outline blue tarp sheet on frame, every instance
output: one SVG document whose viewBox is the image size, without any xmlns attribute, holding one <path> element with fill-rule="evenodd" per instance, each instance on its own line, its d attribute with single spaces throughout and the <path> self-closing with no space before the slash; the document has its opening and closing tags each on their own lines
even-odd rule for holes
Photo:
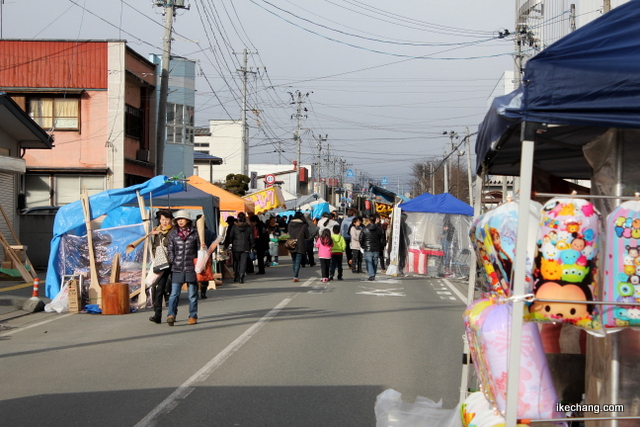
<svg viewBox="0 0 640 427">
<path fill-rule="evenodd" d="M 438 195 L 434 195 L 427 193 L 425 193 L 399 205 L 402 211 L 409 212 L 435 213 L 448 214 L 456 214 L 469 216 L 473 216 L 474 212 L 471 206 L 461 201 L 449 193 L 443 193 Z"/>
<path fill-rule="evenodd" d="M 582 155 L 581 146 L 586 144 L 609 128 L 640 128 L 640 0 L 631 0 L 561 39 L 528 61 L 520 88 L 510 94 L 496 98 L 479 129 L 476 147 L 479 171 L 484 160 L 491 165 L 491 174 L 518 175 L 520 128 L 522 122 L 568 125 L 554 129 L 548 128 L 542 136 L 545 147 L 536 146 L 536 159 L 544 159 L 544 170 L 560 177 L 583 177 L 588 174 L 588 165 L 581 161 L 566 162 Z"/>
<path fill-rule="evenodd" d="M 55 217 L 45 286 L 45 293 L 48 298 L 54 298 L 60 290 L 61 278 L 58 273 L 59 253 L 60 244 L 62 236 L 67 233 L 78 235 L 86 235 L 86 229 L 83 210 L 80 200 L 61 207 Z M 90 216 L 92 220 L 117 209 L 123 205 L 136 202 L 137 196 L 135 191 L 139 191 L 140 195 L 148 198 L 149 194 L 156 196 L 182 191 L 182 184 L 169 182 L 167 176 L 157 176 L 144 183 L 125 188 L 109 190 L 93 195 L 89 197 L 90 209 Z"/>
</svg>

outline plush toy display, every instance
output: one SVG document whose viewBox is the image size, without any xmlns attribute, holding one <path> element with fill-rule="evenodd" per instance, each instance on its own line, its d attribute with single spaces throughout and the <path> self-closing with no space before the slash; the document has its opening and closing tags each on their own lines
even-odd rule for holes
<svg viewBox="0 0 640 427">
<path fill-rule="evenodd" d="M 582 199 L 556 199 L 549 200 L 543 207 L 540 222 L 540 231 L 537 243 L 538 248 L 534 273 L 534 294 L 537 299 L 564 300 L 569 302 L 552 302 L 536 301 L 529 307 L 527 319 L 537 321 L 566 322 L 588 328 L 599 328 L 599 323 L 594 319 L 595 311 L 594 305 L 587 302 L 594 300 L 597 283 L 597 272 L 596 265 L 599 247 L 600 215 L 591 203 Z"/>
<path fill-rule="evenodd" d="M 608 216 L 606 222 L 606 261 L 603 288 L 603 298 L 607 301 L 633 303 L 640 303 L 640 201 L 628 201 L 623 203 Z M 625 327 L 630 326 L 635 327 L 640 326 L 640 307 L 630 306 L 603 306 L 603 325 L 608 328 Z"/>
</svg>

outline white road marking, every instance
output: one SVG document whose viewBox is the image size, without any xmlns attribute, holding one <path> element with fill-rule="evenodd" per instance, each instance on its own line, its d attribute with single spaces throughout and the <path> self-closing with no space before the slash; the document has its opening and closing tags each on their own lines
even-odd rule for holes
<svg viewBox="0 0 640 427">
<path fill-rule="evenodd" d="M 0 333 L 0 337 L 5 336 L 12 335 L 19 332 L 35 327 L 43 325 L 51 322 L 57 320 L 70 316 L 77 313 L 69 313 L 64 315 L 52 317 L 46 320 L 37 323 L 22 327 L 15 327 L 15 329 L 11 329 L 4 332 Z"/>
<path fill-rule="evenodd" d="M 445 283 L 464 304 L 468 304 L 468 301 L 466 297 L 450 282 L 446 279 L 442 279 Z"/>
<path fill-rule="evenodd" d="M 383 296 L 399 296 L 403 297 L 407 295 L 403 292 L 397 292 L 404 289 L 404 287 L 398 288 L 379 289 L 362 286 L 358 286 L 361 288 L 366 290 L 364 291 L 356 292 L 356 295 L 360 295 Z"/>
<path fill-rule="evenodd" d="M 236 339 L 192 376 L 188 379 L 140 421 L 134 427 L 140 427 L 155 426 L 161 415 L 168 413 L 191 394 L 195 389 L 194 384 L 205 380 L 230 357 L 252 338 L 262 327 L 274 317 L 294 299 L 300 293 L 298 292 L 283 300 Z M 310 278 L 300 287 L 309 287 L 316 278 Z"/>
</svg>

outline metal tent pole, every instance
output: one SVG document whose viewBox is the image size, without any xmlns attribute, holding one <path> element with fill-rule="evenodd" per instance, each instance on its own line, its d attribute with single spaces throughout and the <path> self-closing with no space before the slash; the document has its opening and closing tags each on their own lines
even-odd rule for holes
<svg viewBox="0 0 640 427">
<path fill-rule="evenodd" d="M 513 291 L 511 295 L 516 297 L 513 302 L 509 346 L 507 394 L 506 399 L 506 427 L 517 426 L 517 419 L 519 392 L 523 316 L 524 312 L 524 300 L 518 297 L 524 295 L 525 283 L 526 256 L 516 257 Z M 529 218 L 531 199 L 534 147 L 534 134 L 528 130 L 534 130 L 529 123 L 523 121 L 521 138 L 522 142 L 520 173 L 520 198 L 518 216 L 519 216 L 517 232 L 516 253 L 521 254 L 527 254 Z"/>
</svg>

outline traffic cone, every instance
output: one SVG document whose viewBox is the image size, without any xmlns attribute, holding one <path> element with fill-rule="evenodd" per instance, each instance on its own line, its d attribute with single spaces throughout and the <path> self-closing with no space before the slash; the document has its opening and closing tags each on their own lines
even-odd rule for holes
<svg viewBox="0 0 640 427">
<path fill-rule="evenodd" d="M 39 297 L 39 278 L 35 278 L 33 284 L 33 288 L 32 297 Z"/>
</svg>

